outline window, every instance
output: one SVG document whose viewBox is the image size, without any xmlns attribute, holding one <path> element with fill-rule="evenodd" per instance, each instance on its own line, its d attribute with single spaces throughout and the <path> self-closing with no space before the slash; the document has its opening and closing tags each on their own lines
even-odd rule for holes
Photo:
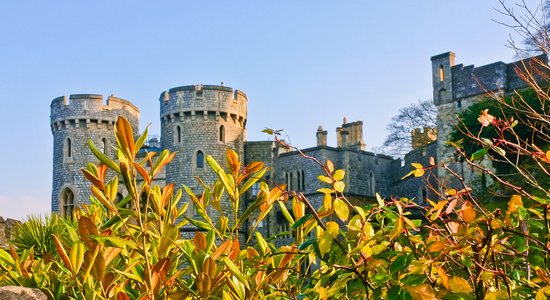
<svg viewBox="0 0 550 300">
<path fill-rule="evenodd" d="M 260 190 L 260 182 L 256 182 L 256 184 L 255 182 L 251 188 L 251 192 L 252 196 L 257 196 Z"/>
<path fill-rule="evenodd" d="M 225 143 L 225 128 L 222 124 L 219 129 L 219 141 L 223 143 Z"/>
<path fill-rule="evenodd" d="M 178 125 L 176 128 L 176 143 L 181 143 L 181 127 Z"/>
<path fill-rule="evenodd" d="M 300 171 L 297 171 L 296 173 L 297 185 L 297 189 L 298 191 L 302 189 L 301 184 L 301 175 Z"/>
<path fill-rule="evenodd" d="M 70 138 L 67 138 L 65 141 L 64 153 L 66 158 L 71 159 L 72 157 L 72 142 Z"/>
<path fill-rule="evenodd" d="M 146 192 L 143 192 L 140 196 L 140 211 L 144 212 L 145 209 L 147 205 L 148 195 Z"/>
<path fill-rule="evenodd" d="M 108 152 L 107 152 L 108 150 L 108 143 L 106 138 L 103 138 L 102 141 L 102 153 L 106 154 L 107 156 Z"/>
<path fill-rule="evenodd" d="M 75 205 L 75 203 L 74 194 L 72 190 L 68 188 L 66 188 L 62 193 L 62 200 L 61 198 L 62 209 L 61 214 L 66 218 L 72 218 L 73 213 Z"/>
<path fill-rule="evenodd" d="M 204 155 L 202 151 L 200 149 L 196 154 L 196 168 L 204 168 Z"/>
<path fill-rule="evenodd" d="M 440 82 L 443 82 L 445 78 L 444 68 L 443 65 L 440 65 L 439 72 L 439 78 Z"/>
<path fill-rule="evenodd" d="M 369 175 L 370 191 L 371 195 L 375 195 L 376 191 L 375 190 L 375 183 L 376 185 L 374 174 L 371 172 Z"/>
<path fill-rule="evenodd" d="M 304 171 L 302 170 L 298 171 L 301 173 L 301 177 L 300 175 L 301 181 L 301 190 L 304 191 L 305 189 L 305 180 Z"/>
</svg>

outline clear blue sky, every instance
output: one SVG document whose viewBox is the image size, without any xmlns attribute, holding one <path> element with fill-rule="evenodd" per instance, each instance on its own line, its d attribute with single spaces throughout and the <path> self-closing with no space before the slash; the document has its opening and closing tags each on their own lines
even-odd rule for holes
<svg viewBox="0 0 550 300">
<path fill-rule="evenodd" d="M 188 1 L 129 1 L 1 1 L 0 9 L 0 136 L 3 140 L 0 152 L 3 167 L 0 171 L 0 216 L 20 218 L 29 213 L 44 213 L 50 210 L 52 171 L 52 137 L 49 124 L 49 104 L 54 97 L 76 93 L 114 94 L 131 101 L 141 108 L 141 128 L 152 122 L 152 132 L 159 133 L 159 93 L 172 87 L 199 83 L 218 84 L 223 80 L 227 86 L 243 90 L 248 96 L 248 140 L 266 140 L 260 132 L 264 127 L 283 129 L 293 144 L 302 147 L 315 145 L 315 130 L 320 125 L 329 130 L 329 144 L 335 145 L 335 127 L 340 125 L 345 115 L 349 121 L 364 120 L 364 140 L 369 148 L 381 145 L 386 135 L 386 125 L 399 108 L 421 99 L 431 99 L 430 56 L 451 50 L 456 52 L 457 63 L 481 65 L 500 60 L 508 62 L 513 60 L 514 52 L 504 46 L 511 30 L 490 20 L 505 20 L 493 9 L 500 4 L 495 0 L 440 1 Z M 535 8 L 539 1 L 526 1 Z"/>
</svg>

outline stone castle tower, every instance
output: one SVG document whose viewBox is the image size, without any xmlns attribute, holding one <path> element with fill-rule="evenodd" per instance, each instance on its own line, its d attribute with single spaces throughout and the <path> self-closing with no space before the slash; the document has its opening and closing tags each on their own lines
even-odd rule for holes
<svg viewBox="0 0 550 300">
<path fill-rule="evenodd" d="M 115 156 L 113 149 L 116 144 L 113 132 L 114 125 L 118 116 L 123 116 L 129 120 L 135 132 L 138 133 L 139 117 L 139 109 L 128 101 L 111 95 L 105 104 L 101 95 L 89 94 L 73 94 L 68 97 L 62 96 L 54 99 L 51 104 L 51 112 L 50 121 L 53 138 L 53 177 L 51 207 L 52 211 L 67 215 L 71 215 L 74 208 L 88 202 L 91 194 L 89 184 L 80 170 L 88 163 L 98 161 L 88 147 L 87 143 L 90 138 L 97 147 L 110 156 Z"/>
<path fill-rule="evenodd" d="M 176 87 L 162 93 L 160 97 L 161 133 L 161 148 L 178 153 L 173 162 L 166 167 L 166 184 L 175 183 L 178 188 L 183 184 L 187 185 L 195 192 L 202 190 L 199 183 L 193 178 L 199 177 L 207 184 L 214 182 L 216 177 L 207 165 L 205 156 L 210 155 L 216 159 L 221 165 L 225 165 L 226 152 L 228 148 L 235 150 L 240 158 L 244 158 L 244 145 L 246 140 L 247 96 L 241 91 L 224 86 L 198 85 Z M 226 205 L 230 203 L 222 203 L 222 207 Z"/>
</svg>

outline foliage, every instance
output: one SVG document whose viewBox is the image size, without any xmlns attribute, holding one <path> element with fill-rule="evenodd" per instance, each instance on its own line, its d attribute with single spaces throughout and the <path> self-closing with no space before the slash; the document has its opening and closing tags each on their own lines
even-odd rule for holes
<svg viewBox="0 0 550 300">
<path fill-rule="evenodd" d="M 55 244 L 51 237 L 54 234 L 66 241 L 68 240 L 68 235 L 67 233 L 64 219 L 55 214 L 43 216 L 35 215 L 30 215 L 22 223 L 18 223 L 13 230 L 14 234 L 12 244 L 21 250 L 30 248 L 32 247 L 36 256 L 49 260 L 53 257 L 58 257 Z"/>
<path fill-rule="evenodd" d="M 146 137 L 146 133 L 135 141 L 127 120 L 120 118 L 116 125 L 116 135 L 119 147 L 117 161 L 109 158 L 89 143 L 101 163 L 89 165 L 82 171 L 91 182 L 92 204 L 74 212 L 75 223 L 65 222 L 70 241 L 63 241 L 58 235 L 52 235 L 60 258 L 49 261 L 34 255 L 34 248 L 7 251 L 0 250 L 0 283 L 39 287 L 53 299 L 294 299 L 498 299 L 529 297 L 543 299 L 550 289 L 550 275 L 548 271 L 548 197 L 533 204 L 520 195 L 511 196 L 506 211 L 487 211 L 465 190 L 447 190 L 445 197 L 424 210 L 425 220 L 415 219 L 410 211 L 423 209 L 407 199 L 378 199 L 376 203 L 354 206 L 345 198 L 345 172 L 335 167 L 331 161 L 318 162 L 324 172 L 317 178 L 325 185 L 318 191 L 325 196 L 319 208 L 302 194 L 286 190 L 284 185 L 271 187 L 261 181 L 258 196 L 244 211 L 240 210 L 242 197 L 267 171 L 261 162 L 243 166 L 235 152 L 228 150 L 225 169 L 209 155 L 206 160 L 219 179 L 197 194 L 186 187 L 182 188 L 197 211 L 198 218 L 189 218 L 186 213 L 188 202 L 182 200 L 184 192 L 171 185 L 161 188 L 152 184 L 156 175 L 175 155 L 165 150 L 159 154 L 150 152 L 142 160 L 135 156 Z M 246 240 L 238 232 L 252 215 L 262 221 L 275 208 L 281 210 L 292 230 L 293 242 L 278 247 L 257 231 Z M 115 203 L 120 177 L 128 194 L 121 202 Z M 180 229 L 192 225 L 199 229 L 191 239 L 181 236 Z M 416 164 L 412 176 L 421 176 L 435 167 Z M 126 203 L 139 207 L 142 192 L 148 194 L 146 204 L 139 209 L 128 209 Z M 220 216 L 215 218 L 207 214 L 211 206 Z M 231 210 L 223 210 L 221 205 L 225 201 L 231 204 Z"/>
<path fill-rule="evenodd" d="M 392 118 L 392 120 L 387 127 L 389 134 L 384 143 L 383 148 L 384 153 L 398 157 L 402 157 L 411 150 L 411 132 L 415 129 L 436 128 L 436 120 L 437 110 L 432 100 L 425 100 L 399 109 L 398 114 Z M 434 140 L 427 140 L 423 143 L 428 144 Z"/>
</svg>

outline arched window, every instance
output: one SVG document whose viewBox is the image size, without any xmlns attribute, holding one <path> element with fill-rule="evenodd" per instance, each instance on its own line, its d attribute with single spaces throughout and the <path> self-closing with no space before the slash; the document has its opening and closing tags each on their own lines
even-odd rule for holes
<svg viewBox="0 0 550 300">
<path fill-rule="evenodd" d="M 65 141 L 65 149 L 64 153 L 66 158 L 72 158 L 72 142 L 70 138 L 67 138 Z"/>
<path fill-rule="evenodd" d="M 196 154 L 196 168 L 204 168 L 204 155 L 202 151 L 200 149 Z"/>
<path fill-rule="evenodd" d="M 181 143 L 181 127 L 178 125 L 176 128 L 176 143 Z"/>
<path fill-rule="evenodd" d="M 108 154 L 108 143 L 106 138 L 103 138 L 102 141 L 102 151 L 104 154 Z"/>
<path fill-rule="evenodd" d="M 443 65 L 440 65 L 439 72 L 439 78 L 440 82 L 443 82 L 445 78 L 444 68 Z"/>
<path fill-rule="evenodd" d="M 297 171 L 296 173 L 297 185 L 297 189 L 299 192 L 302 188 L 301 183 L 301 175 L 300 171 Z"/>
<path fill-rule="evenodd" d="M 219 141 L 225 143 L 225 129 L 224 125 L 221 125 L 219 129 Z"/>
<path fill-rule="evenodd" d="M 289 188 L 287 189 L 292 190 L 294 188 L 293 183 L 293 174 L 291 171 L 289 174 Z"/>
<path fill-rule="evenodd" d="M 375 195 L 376 191 L 375 190 L 375 183 L 376 185 L 374 174 L 371 172 L 369 175 L 370 191 L 371 195 Z"/>
<path fill-rule="evenodd" d="M 61 202 L 62 210 L 61 212 L 64 217 L 68 218 L 72 218 L 73 212 L 75 207 L 75 203 L 74 194 L 72 190 L 68 188 L 67 188 L 65 189 L 64 189 L 61 195 Z"/>
</svg>

